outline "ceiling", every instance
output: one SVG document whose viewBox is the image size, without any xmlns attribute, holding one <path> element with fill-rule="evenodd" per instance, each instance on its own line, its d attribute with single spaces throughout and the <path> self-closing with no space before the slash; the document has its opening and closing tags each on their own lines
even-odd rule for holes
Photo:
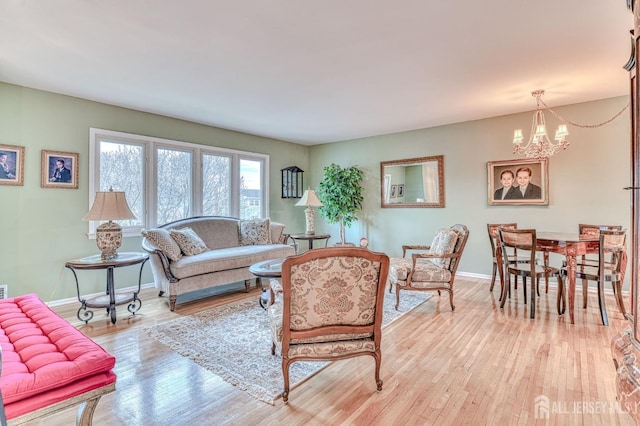
<svg viewBox="0 0 640 426">
<path fill-rule="evenodd" d="M 228 129 L 309 145 L 352 139 L 503 115 L 536 109 L 531 90 L 546 89 L 544 100 L 552 107 L 628 94 L 628 73 L 621 67 L 629 60 L 632 17 L 623 0 L 494 0 L 472 1 L 436 0 L 327 0 L 312 2 L 300 0 L 182 0 L 178 1 L 126 0 L 0 0 L 0 81 L 159 114 Z"/>
</svg>

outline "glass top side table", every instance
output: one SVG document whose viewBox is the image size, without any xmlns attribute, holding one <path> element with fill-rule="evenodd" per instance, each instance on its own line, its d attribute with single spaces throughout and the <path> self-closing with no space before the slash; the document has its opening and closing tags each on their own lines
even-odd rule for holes
<svg viewBox="0 0 640 426">
<path fill-rule="evenodd" d="M 107 308 L 107 313 L 111 319 L 112 324 L 116 324 L 116 306 L 122 305 L 128 303 L 128 311 L 134 314 L 141 308 L 141 300 L 137 297 L 140 291 L 142 272 L 144 265 L 149 259 L 149 255 L 145 253 L 129 252 L 119 253 L 117 259 L 107 260 L 102 260 L 100 254 L 72 260 L 65 262 L 65 267 L 71 270 L 75 278 L 78 300 L 82 304 L 77 313 L 78 319 L 86 323 L 93 318 L 94 313 L 86 308 Z M 106 294 L 86 299 L 81 297 L 78 278 L 76 270 L 95 270 L 97 269 L 106 269 L 107 273 Z M 114 276 L 114 268 L 130 266 L 140 264 L 137 291 L 122 293 L 117 293 L 115 289 Z"/>
</svg>

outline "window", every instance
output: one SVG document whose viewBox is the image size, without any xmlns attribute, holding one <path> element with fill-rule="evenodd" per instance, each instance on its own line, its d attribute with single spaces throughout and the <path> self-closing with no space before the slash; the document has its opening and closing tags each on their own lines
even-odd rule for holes
<svg viewBox="0 0 640 426">
<path fill-rule="evenodd" d="M 125 192 L 128 203 L 137 219 L 117 222 L 122 226 L 124 236 L 139 236 L 142 229 L 197 215 L 214 215 L 238 217 L 244 219 L 268 217 L 268 192 L 267 185 L 268 155 L 233 150 L 92 128 L 90 132 L 90 166 L 89 199 L 91 205 L 97 191 L 117 190 Z M 94 237 L 97 223 L 90 222 L 89 236 Z"/>
<path fill-rule="evenodd" d="M 192 195 L 193 183 L 193 156 L 191 151 L 163 148 L 158 148 L 156 151 L 156 180 L 157 184 L 156 189 L 157 199 L 155 210 L 158 224 L 162 224 L 185 218 L 192 216 L 193 206 L 193 199 Z"/>
</svg>

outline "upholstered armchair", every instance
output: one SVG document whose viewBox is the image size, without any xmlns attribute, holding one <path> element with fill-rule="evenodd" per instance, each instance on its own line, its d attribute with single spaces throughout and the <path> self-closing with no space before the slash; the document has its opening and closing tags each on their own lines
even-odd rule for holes
<svg viewBox="0 0 640 426">
<path fill-rule="evenodd" d="M 456 272 L 469 235 L 468 229 L 465 225 L 457 224 L 449 228 L 443 228 L 437 232 L 431 245 L 409 245 L 403 246 L 403 258 L 391 258 L 390 265 L 389 282 L 391 286 L 395 286 L 396 292 L 396 311 L 399 307 L 401 290 L 432 291 L 447 291 L 449 294 L 451 309 L 456 309 L 453 301 L 454 291 L 453 286 Z M 418 251 L 411 254 L 411 258 L 405 257 L 409 250 Z"/>
<path fill-rule="evenodd" d="M 380 349 L 384 291 L 390 260 L 385 254 L 373 252 L 366 249 L 338 247 L 313 249 L 303 254 L 287 257 L 282 265 L 282 282 L 272 281 L 271 290 L 274 294 L 274 302 L 268 309 L 273 340 L 272 355 L 278 350 L 282 357 L 282 367 L 284 383 L 283 402 L 288 402 L 289 386 L 289 366 L 296 361 L 309 360 L 328 361 L 370 354 L 375 360 L 375 378 L 378 392 L 383 388 L 380 376 L 381 353 Z"/>
</svg>

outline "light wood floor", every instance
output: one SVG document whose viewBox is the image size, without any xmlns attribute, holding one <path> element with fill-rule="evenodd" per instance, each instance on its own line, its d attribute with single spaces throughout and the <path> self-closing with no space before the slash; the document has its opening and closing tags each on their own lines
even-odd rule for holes
<svg viewBox="0 0 640 426">
<path fill-rule="evenodd" d="M 555 314 L 555 289 L 538 298 L 536 319 L 531 321 L 520 290 L 501 310 L 498 305 L 499 288 L 489 293 L 488 280 L 457 278 L 456 283 L 456 312 L 450 311 L 447 295 L 437 295 L 385 329 L 383 335 L 382 392 L 376 392 L 372 357 L 364 357 L 336 362 L 291 391 L 288 406 L 277 400 L 274 407 L 256 400 L 147 336 L 141 328 L 245 297 L 257 298 L 259 290 L 254 288 L 249 294 L 234 292 L 180 305 L 171 314 L 166 298 L 158 298 L 155 290 L 147 289 L 142 292 L 143 307 L 139 313 L 130 319 L 125 307 L 118 307 L 118 322 L 114 326 L 99 311 L 87 326 L 76 318 L 77 303 L 54 309 L 116 357 L 117 391 L 102 398 L 94 415 L 95 425 L 185 425 L 250 424 L 325 425 L 337 424 L 374 425 L 546 424 L 535 418 L 536 396 L 548 397 L 551 425 L 634 424 L 627 414 L 610 413 L 609 408 L 615 406 L 615 376 L 610 347 L 611 338 L 626 324 L 609 293 L 610 327 L 601 326 L 595 293 L 590 295 L 588 309 L 576 308 L 576 325 L 569 325 L 568 318 Z M 57 425 L 75 424 L 75 410 L 66 410 L 40 424 Z M 270 357 L 270 344 L 264 343 L 264 357 Z"/>
</svg>

